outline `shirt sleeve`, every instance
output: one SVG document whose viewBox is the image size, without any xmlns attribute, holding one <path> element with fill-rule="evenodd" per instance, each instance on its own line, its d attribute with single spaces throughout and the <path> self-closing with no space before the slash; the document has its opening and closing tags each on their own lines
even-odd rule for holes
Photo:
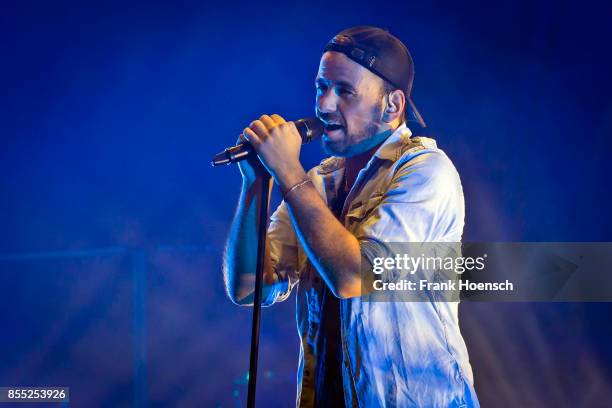
<svg viewBox="0 0 612 408">
<path fill-rule="evenodd" d="M 425 150 L 415 155 L 400 160 L 387 189 L 375 200 L 379 200 L 376 204 L 366 203 L 364 207 L 372 207 L 362 209 L 363 218 L 358 221 L 355 234 L 359 241 L 363 260 L 371 265 L 375 257 L 385 257 L 394 256 L 391 243 L 455 242 L 460 242 L 464 223 L 464 202 L 460 179 L 451 161 L 443 152 L 436 150 Z"/>
<path fill-rule="evenodd" d="M 292 289 L 298 281 L 298 246 L 297 239 L 286 204 L 283 200 L 270 218 L 270 222 L 267 233 L 267 238 L 270 251 L 271 264 L 275 275 L 275 282 L 270 288 L 268 292 L 264 294 L 262 305 L 268 306 L 276 302 L 283 301 L 289 297 Z"/>
</svg>

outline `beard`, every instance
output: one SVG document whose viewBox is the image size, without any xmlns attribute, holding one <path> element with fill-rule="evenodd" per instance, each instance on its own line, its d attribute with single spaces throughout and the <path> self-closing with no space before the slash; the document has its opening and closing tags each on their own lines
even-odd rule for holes
<svg viewBox="0 0 612 408">
<path fill-rule="evenodd" d="M 370 112 L 369 117 L 363 129 L 352 129 L 349 123 L 345 122 L 346 126 L 340 130 L 343 134 L 341 139 L 335 140 L 328 140 L 322 137 L 322 147 L 325 153 L 333 156 L 344 157 L 351 157 L 365 152 L 373 147 L 371 142 L 373 138 L 378 132 L 380 126 L 380 122 L 382 114 L 382 107 L 376 104 Z"/>
</svg>

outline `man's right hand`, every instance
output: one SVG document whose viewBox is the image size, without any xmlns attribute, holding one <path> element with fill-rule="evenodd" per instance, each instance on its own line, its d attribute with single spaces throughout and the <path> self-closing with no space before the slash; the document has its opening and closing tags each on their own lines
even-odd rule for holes
<svg viewBox="0 0 612 408">
<path fill-rule="evenodd" d="M 248 156 L 246 160 L 243 160 L 237 163 L 243 178 L 243 181 L 249 184 L 253 183 L 257 180 L 267 176 L 269 178 L 269 173 L 256 154 L 253 153 Z M 237 141 L 237 144 L 247 141 L 241 133 Z"/>
</svg>

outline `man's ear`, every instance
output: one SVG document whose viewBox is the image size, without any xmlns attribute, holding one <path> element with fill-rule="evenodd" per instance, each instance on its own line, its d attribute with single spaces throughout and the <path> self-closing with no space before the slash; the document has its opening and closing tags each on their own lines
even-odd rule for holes
<svg viewBox="0 0 612 408">
<path fill-rule="evenodd" d="M 388 123 L 394 122 L 398 117 L 403 117 L 403 113 L 405 108 L 406 101 L 403 91 L 396 89 L 386 94 L 386 105 L 383 116 L 383 120 Z"/>
</svg>

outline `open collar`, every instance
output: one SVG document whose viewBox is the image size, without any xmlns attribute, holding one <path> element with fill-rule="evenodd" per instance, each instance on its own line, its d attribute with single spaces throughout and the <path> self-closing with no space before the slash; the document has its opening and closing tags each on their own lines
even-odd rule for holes
<svg viewBox="0 0 612 408">
<path fill-rule="evenodd" d="M 384 141 L 374 154 L 374 156 L 382 160 L 389 160 L 393 161 L 397 160 L 404 150 L 401 147 L 409 143 L 412 133 L 404 121 L 385 141 Z M 345 164 L 345 159 L 340 157 L 333 156 L 322 161 L 317 172 L 322 175 L 328 174 L 344 168 Z"/>
</svg>

